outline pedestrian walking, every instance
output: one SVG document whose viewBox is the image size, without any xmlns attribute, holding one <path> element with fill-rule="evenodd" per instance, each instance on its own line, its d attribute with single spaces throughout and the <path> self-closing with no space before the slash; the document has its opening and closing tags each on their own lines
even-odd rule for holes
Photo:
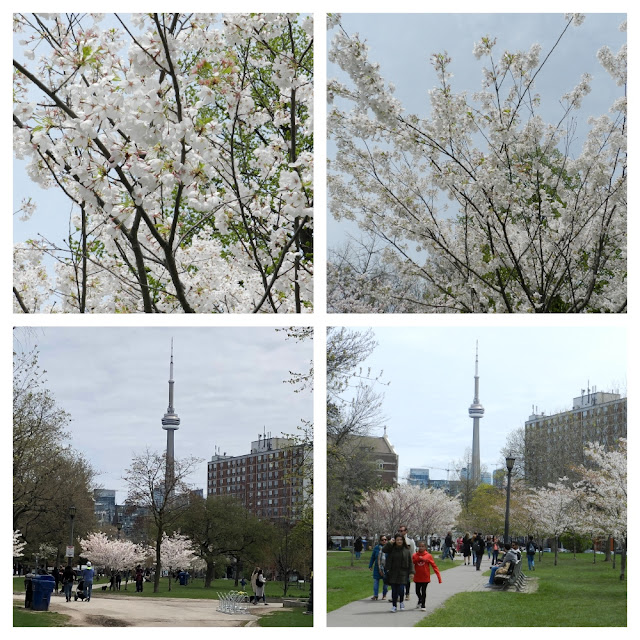
<svg viewBox="0 0 640 640">
<path fill-rule="evenodd" d="M 73 568 L 69 565 L 67 565 L 64 570 L 62 577 L 63 583 L 63 591 L 65 595 L 67 603 L 71 600 L 71 596 L 75 574 Z"/>
<path fill-rule="evenodd" d="M 529 535 L 528 537 L 528 541 L 526 545 L 526 552 L 528 564 L 528 568 L 531 572 L 535 570 L 535 554 L 537 549 L 537 545 L 533 542 L 533 536 Z"/>
<path fill-rule="evenodd" d="M 136 569 L 135 578 L 136 588 L 136 592 L 143 592 L 144 574 L 141 567 L 139 565 Z"/>
<path fill-rule="evenodd" d="M 61 577 L 61 574 L 58 566 L 56 565 L 53 570 L 52 573 L 53 578 L 54 576 L 55 585 L 54 583 L 54 588 L 56 595 L 59 593 L 59 585 Z"/>
<path fill-rule="evenodd" d="M 471 548 L 472 544 L 470 535 L 467 531 L 463 539 L 462 548 L 465 566 L 471 564 Z"/>
<path fill-rule="evenodd" d="M 404 537 L 401 533 L 397 533 L 392 541 L 388 541 L 382 550 L 386 555 L 385 568 L 388 580 L 391 587 L 392 597 L 392 605 L 391 612 L 395 612 L 399 609 L 404 611 L 405 589 L 407 583 L 414 572 L 411 553 Z"/>
<path fill-rule="evenodd" d="M 383 535 L 379 538 L 379 542 L 374 548 L 370 559 L 369 568 L 373 573 L 373 593 L 372 600 L 378 600 L 379 592 L 379 585 L 381 579 L 383 582 L 382 600 L 386 599 L 388 588 L 388 586 L 384 579 L 384 553 L 381 551 L 388 540 L 387 536 Z"/>
<path fill-rule="evenodd" d="M 82 572 L 82 576 L 85 585 L 86 599 L 87 603 L 91 599 L 92 589 L 95 572 L 90 561 L 87 563 L 85 568 Z"/>
<path fill-rule="evenodd" d="M 485 549 L 485 541 L 480 532 L 479 531 L 476 537 L 476 541 L 473 548 L 476 556 L 476 570 L 480 571 L 481 564 Z"/>
<path fill-rule="evenodd" d="M 261 568 L 258 568 L 255 580 L 255 604 L 257 605 L 262 598 L 263 604 L 266 605 L 265 586 L 266 581 L 267 581 Z"/>
<path fill-rule="evenodd" d="M 412 556 L 412 560 L 414 567 L 414 582 L 416 586 L 417 603 L 416 608 L 425 609 L 427 588 L 430 581 L 430 567 L 433 567 L 440 584 L 442 583 L 441 575 L 432 555 L 427 552 L 425 542 L 419 540 L 418 547 L 418 551 Z"/>
<path fill-rule="evenodd" d="M 361 554 L 363 549 L 363 542 L 361 537 L 359 536 L 355 541 L 354 546 L 355 559 L 360 559 Z"/>
<path fill-rule="evenodd" d="M 443 552 L 441 558 L 443 562 L 448 557 L 453 560 L 450 553 L 453 542 L 452 539 L 452 535 L 450 530 L 445 537 L 444 544 Z"/>
</svg>

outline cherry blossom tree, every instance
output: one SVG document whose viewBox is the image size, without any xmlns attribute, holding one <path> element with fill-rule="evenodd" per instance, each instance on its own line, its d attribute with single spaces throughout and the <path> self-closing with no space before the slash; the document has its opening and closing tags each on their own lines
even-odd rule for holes
<svg viewBox="0 0 640 640">
<path fill-rule="evenodd" d="M 577 485 L 581 496 L 581 509 L 579 513 L 578 526 L 586 533 L 590 534 L 592 538 L 612 536 L 622 543 L 621 580 L 624 580 L 626 565 L 627 524 L 627 439 L 620 439 L 615 450 L 607 450 L 601 443 L 589 443 L 584 452 L 589 463 L 580 467 L 578 471 L 582 479 Z"/>
<path fill-rule="evenodd" d="M 82 555 L 96 565 L 109 569 L 120 570 L 128 569 L 143 561 L 148 554 L 148 549 L 141 545 L 137 545 L 128 540 L 111 540 L 102 532 L 94 532 L 89 534 L 86 539 L 79 540 L 82 551 Z"/>
<path fill-rule="evenodd" d="M 554 565 L 557 565 L 558 555 L 559 538 L 564 534 L 575 529 L 579 511 L 579 491 L 564 478 L 560 478 L 557 483 L 549 483 L 547 487 L 533 489 L 523 507 L 524 511 L 530 514 L 531 519 L 535 521 L 537 531 L 542 532 L 545 536 L 555 538 L 555 548 Z"/>
<path fill-rule="evenodd" d="M 171 573 L 172 569 L 188 566 L 193 560 L 195 556 L 195 551 L 189 538 L 178 533 L 169 536 L 165 533 L 163 536 L 160 556 L 161 558 L 162 567 L 168 569 L 169 581 L 169 591 L 171 591 Z"/>
<path fill-rule="evenodd" d="M 567 28 L 581 25 L 584 15 L 570 13 L 551 51 L 545 55 L 536 43 L 527 51 L 500 51 L 496 38 L 482 37 L 472 50 L 475 56 L 486 61 L 480 90 L 471 96 L 453 91 L 448 53 L 431 56 L 438 83 L 430 92 L 431 115 L 426 118 L 406 112 L 370 57 L 364 40 L 343 30 L 338 13 L 329 17 L 329 28 L 335 30 L 328 57 L 348 76 L 348 82 L 330 81 L 328 130 L 337 150 L 329 165 L 330 210 L 336 219 L 356 220 L 368 238 L 355 251 L 338 251 L 329 267 L 329 309 L 344 312 L 578 312 L 624 312 L 626 308 L 626 186 L 627 182 L 626 45 L 614 54 L 605 46 L 597 52 L 598 59 L 620 90 L 607 114 L 590 119 L 580 154 L 574 153 L 575 115 L 590 88 L 591 78 L 585 73 L 577 85 L 560 98 L 563 111 L 557 122 L 545 122 L 540 114 L 542 98 L 535 93 L 535 81 L 549 68 Z"/>
<path fill-rule="evenodd" d="M 360 522 L 365 529 L 375 535 L 382 533 L 392 534 L 396 532 L 401 524 L 406 525 L 411 533 L 424 538 L 431 533 L 444 531 L 452 528 L 461 510 L 460 502 L 439 489 L 425 488 L 407 484 L 402 484 L 390 490 L 378 490 L 367 493 L 363 501 Z"/>
<path fill-rule="evenodd" d="M 14 14 L 14 31 L 22 35 L 24 62 L 14 58 L 14 155 L 28 161 L 26 172 L 38 186 L 60 190 L 72 204 L 65 241 L 38 237 L 14 247 L 14 308 L 16 312 L 205 312 L 303 312 L 312 306 L 312 96 L 313 60 L 312 19 L 294 14 L 147 14 L 130 16 L 111 15 L 103 27 L 104 14 Z M 25 218 L 33 213 L 34 202 L 26 196 L 18 213 Z"/>
</svg>

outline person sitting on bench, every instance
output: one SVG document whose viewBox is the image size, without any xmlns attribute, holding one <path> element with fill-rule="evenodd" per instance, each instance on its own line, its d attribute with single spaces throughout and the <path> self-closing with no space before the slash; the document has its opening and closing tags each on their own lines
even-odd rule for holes
<svg viewBox="0 0 640 640">
<path fill-rule="evenodd" d="M 489 584 L 495 584 L 494 578 L 497 571 L 502 568 L 505 570 L 507 563 L 514 563 L 518 561 L 518 556 L 517 552 L 518 546 L 516 542 L 512 542 L 511 547 L 512 548 L 508 548 L 508 544 L 504 546 L 506 551 L 503 557 L 501 562 L 495 565 L 491 569 L 491 573 L 489 581 Z M 501 573 L 505 573 L 509 570 L 507 568 L 505 571 L 501 571 Z"/>
</svg>

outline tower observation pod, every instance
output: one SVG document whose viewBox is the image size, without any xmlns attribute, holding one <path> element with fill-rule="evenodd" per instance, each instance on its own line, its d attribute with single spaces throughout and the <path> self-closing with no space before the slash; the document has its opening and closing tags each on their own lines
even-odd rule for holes
<svg viewBox="0 0 640 640">
<path fill-rule="evenodd" d="M 479 483 L 481 479 L 480 448 L 479 437 L 479 422 L 484 414 L 484 409 L 479 400 L 479 385 L 478 362 L 478 343 L 476 342 L 475 376 L 474 381 L 474 397 L 473 402 L 469 408 L 469 416 L 473 421 L 473 436 L 472 449 L 471 476 L 475 483 Z"/>
</svg>

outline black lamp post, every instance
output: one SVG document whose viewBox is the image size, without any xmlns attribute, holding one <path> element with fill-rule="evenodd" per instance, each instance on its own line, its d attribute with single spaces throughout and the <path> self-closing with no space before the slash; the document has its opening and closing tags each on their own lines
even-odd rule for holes
<svg viewBox="0 0 640 640">
<path fill-rule="evenodd" d="M 506 464 L 508 476 L 506 504 L 505 524 L 504 541 L 505 545 L 510 544 L 509 531 L 509 522 L 510 502 L 511 480 L 511 475 L 514 465 L 515 461 L 515 457 L 506 457 Z"/>
<path fill-rule="evenodd" d="M 73 535 L 74 525 L 74 520 L 76 512 L 76 507 L 72 505 L 69 509 L 70 521 L 70 541 L 69 546 L 74 547 Z M 72 566 L 73 558 L 72 556 L 68 556 L 68 566 Z"/>
<path fill-rule="evenodd" d="M 117 532 L 117 538 L 119 541 L 122 528 L 122 523 L 119 519 L 116 524 Z"/>
</svg>

